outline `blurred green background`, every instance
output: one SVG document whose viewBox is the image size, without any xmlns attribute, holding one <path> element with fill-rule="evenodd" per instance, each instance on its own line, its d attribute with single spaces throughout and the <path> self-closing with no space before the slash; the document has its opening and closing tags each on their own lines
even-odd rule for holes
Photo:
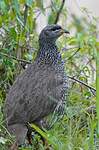
<svg viewBox="0 0 99 150">
<path fill-rule="evenodd" d="M 5 127 L 4 115 L 3 112 L 4 102 L 7 94 L 11 86 L 16 78 L 24 69 L 24 68 L 28 66 L 28 61 L 33 62 L 36 56 L 37 52 L 39 48 L 38 41 L 38 35 L 42 28 L 46 25 L 55 23 L 59 24 L 64 28 L 69 30 L 71 34 L 67 38 L 65 35 L 58 40 L 57 43 L 59 49 L 65 62 L 65 65 L 67 76 L 71 77 L 69 80 L 70 85 L 68 103 L 68 107 L 66 107 L 66 112 L 63 118 L 55 123 L 52 129 L 43 133 L 40 130 L 40 134 L 46 137 L 48 141 L 47 147 L 56 150 L 98 150 L 99 146 L 98 131 L 97 125 L 98 113 L 96 116 L 96 107 L 95 109 L 96 101 L 96 81 L 96 55 L 99 44 L 97 40 L 99 33 L 97 25 L 99 21 L 98 17 L 93 16 L 93 14 L 86 8 L 79 6 L 79 12 L 81 15 L 73 13 L 73 12 L 66 4 L 65 0 L 51 0 L 47 1 L 43 0 L 0 0 L 0 150 L 7 150 L 9 145 L 13 142 L 14 138 L 9 134 Z M 34 150 L 38 149 L 40 150 L 44 150 L 47 148 L 42 143 L 39 136 L 36 134 L 34 134 L 33 143 L 32 147 L 28 145 L 25 147 L 21 148 L 21 150 Z M 80 81 L 85 83 L 86 86 L 80 83 Z M 77 79 L 78 81 L 73 80 Z M 26 60 L 27 62 L 23 61 Z M 90 88 L 93 87 L 94 89 Z M 35 129 L 38 130 L 38 128 Z"/>
</svg>

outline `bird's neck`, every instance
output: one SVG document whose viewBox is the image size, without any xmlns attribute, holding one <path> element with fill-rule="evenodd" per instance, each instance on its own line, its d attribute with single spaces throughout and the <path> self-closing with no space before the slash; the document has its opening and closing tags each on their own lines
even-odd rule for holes
<svg viewBox="0 0 99 150">
<path fill-rule="evenodd" d="M 40 49 L 37 56 L 38 60 L 48 64 L 55 64 L 60 62 L 61 61 L 61 57 L 60 53 L 59 53 L 56 45 L 55 42 L 51 42 L 53 41 L 49 42 L 51 41 L 47 42 L 44 42 L 40 44 Z"/>
</svg>

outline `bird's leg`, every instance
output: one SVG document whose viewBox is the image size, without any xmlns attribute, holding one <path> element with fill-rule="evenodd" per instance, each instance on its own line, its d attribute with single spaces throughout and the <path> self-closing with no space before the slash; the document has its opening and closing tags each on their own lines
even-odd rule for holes
<svg viewBox="0 0 99 150">
<path fill-rule="evenodd" d="M 28 129 L 27 135 L 27 139 L 29 144 L 32 145 L 32 130 L 30 129 Z"/>
<path fill-rule="evenodd" d="M 12 146 L 11 146 L 9 150 L 18 150 L 18 143 L 16 142 L 14 142 Z"/>
<path fill-rule="evenodd" d="M 14 125 L 9 125 L 8 128 L 8 130 L 11 134 L 15 136 L 16 140 L 16 142 L 14 142 L 14 143 L 10 148 L 10 150 L 18 150 L 18 146 L 24 144 L 25 138 L 28 130 L 26 126 L 22 124 L 12 124 Z"/>
</svg>

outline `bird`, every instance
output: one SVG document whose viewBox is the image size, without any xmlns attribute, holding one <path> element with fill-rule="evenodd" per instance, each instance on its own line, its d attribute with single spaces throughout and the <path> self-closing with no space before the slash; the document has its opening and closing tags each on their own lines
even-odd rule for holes
<svg viewBox="0 0 99 150">
<path fill-rule="evenodd" d="M 48 25 L 44 27 L 39 36 L 39 49 L 36 57 L 33 63 L 31 64 L 17 77 L 9 91 L 6 97 L 5 104 L 6 125 L 8 130 L 10 134 L 15 136 L 15 143 L 11 146 L 11 150 L 17 150 L 20 145 L 24 144 L 25 139 L 27 136 L 28 138 L 31 133 L 28 126 L 28 123 L 33 123 L 39 127 L 41 128 L 41 120 L 45 117 L 57 110 L 57 112 L 61 112 L 63 107 L 66 100 L 66 95 L 68 88 L 68 81 L 64 67 L 64 63 L 61 56 L 60 52 L 58 50 L 56 42 L 59 37 L 65 33 L 65 34 L 69 34 L 69 32 L 61 27 L 62 26 L 55 24 L 51 24 L 53 25 Z"/>
</svg>

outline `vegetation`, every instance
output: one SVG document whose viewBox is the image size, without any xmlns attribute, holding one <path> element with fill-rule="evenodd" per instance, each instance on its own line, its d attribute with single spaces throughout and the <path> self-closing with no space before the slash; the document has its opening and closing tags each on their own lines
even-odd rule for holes
<svg viewBox="0 0 99 150">
<path fill-rule="evenodd" d="M 39 150 L 43 150 L 47 147 L 51 147 L 55 150 L 94 150 L 99 149 L 99 94 L 95 89 L 96 85 L 95 81 L 96 71 L 97 69 L 97 91 L 99 91 L 99 43 L 97 40 L 97 35 L 99 32 L 96 25 L 98 20 L 98 18 L 93 17 L 91 13 L 90 14 L 86 8 L 79 8 L 83 15 L 79 18 L 80 17 L 70 14 L 70 13 L 64 4 L 65 0 L 51 0 L 51 4 L 45 8 L 44 5 L 45 1 L 40 0 L 36 1 L 28 0 L 0 0 L 0 150 L 6 150 L 8 146 L 13 142 L 14 138 L 10 135 L 5 127 L 5 122 L 3 110 L 4 104 L 5 99 L 8 92 L 15 79 L 22 70 L 30 63 L 35 59 L 38 48 L 37 19 L 40 14 L 46 15 L 46 11 L 49 11 L 49 15 L 47 16 L 48 24 L 56 23 L 60 24 L 71 32 L 72 30 L 76 31 L 67 38 L 65 36 L 60 38 L 57 44 L 65 62 L 66 72 L 69 79 L 70 87 L 68 96 L 69 95 L 66 107 L 64 117 L 57 121 L 50 130 L 43 132 L 39 128 L 34 125 L 30 125 L 47 140 L 48 144 L 44 146 L 41 140 L 39 135 L 33 133 L 33 146 L 27 145 L 19 150 L 34 150 L 38 148 Z M 66 21 L 69 17 L 71 21 L 67 25 Z M 97 60 L 97 68 L 96 70 L 95 63 Z M 97 103 L 96 100 L 96 93 L 97 95 Z M 97 108 L 97 114 L 96 111 L 95 105 Z M 50 117 L 47 119 L 50 120 Z"/>
</svg>

